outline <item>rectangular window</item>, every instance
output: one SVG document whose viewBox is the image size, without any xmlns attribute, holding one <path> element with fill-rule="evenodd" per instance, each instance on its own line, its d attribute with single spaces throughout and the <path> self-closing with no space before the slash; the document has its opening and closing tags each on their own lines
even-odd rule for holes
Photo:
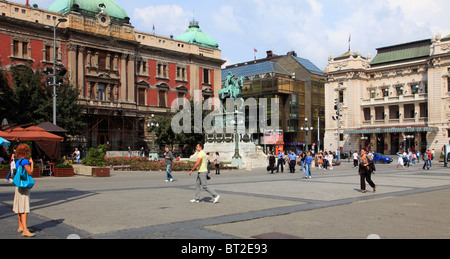
<svg viewBox="0 0 450 259">
<path fill-rule="evenodd" d="M 106 88 L 105 84 L 99 84 L 98 89 L 98 100 L 101 101 L 105 101 L 106 99 Z"/>
<path fill-rule="evenodd" d="M 101 69 L 106 69 L 107 53 L 105 52 L 99 52 L 98 59 L 98 68 Z"/>
<path fill-rule="evenodd" d="M 22 42 L 22 58 L 27 59 L 28 59 L 28 42 Z"/>
<path fill-rule="evenodd" d="M 15 57 L 19 57 L 19 41 L 15 41 L 14 39 L 13 44 L 13 56 Z"/>
<path fill-rule="evenodd" d="M 419 86 L 417 85 L 411 85 L 411 93 L 413 94 L 417 94 L 419 91 Z"/>
<path fill-rule="evenodd" d="M 428 116 L 428 110 L 427 103 L 420 103 L 420 118 L 427 118 Z"/>
<path fill-rule="evenodd" d="M 397 105 L 392 105 L 394 106 L 389 106 L 389 119 L 395 120 L 399 119 L 399 106 Z"/>
<path fill-rule="evenodd" d="M 52 56 L 52 47 L 48 46 L 45 46 L 45 61 L 50 62 L 52 62 L 51 58 Z"/>
<path fill-rule="evenodd" d="M 145 88 L 139 88 L 138 93 L 139 97 L 138 101 L 140 102 L 137 104 L 141 105 L 145 105 Z"/>
<path fill-rule="evenodd" d="M 164 78 L 168 78 L 167 73 L 168 75 L 167 69 L 167 65 L 165 64 L 158 64 L 157 67 L 157 77 Z"/>
<path fill-rule="evenodd" d="M 203 69 L 203 83 L 206 84 L 210 84 L 210 70 L 208 69 Z"/>
<path fill-rule="evenodd" d="M 165 108 L 166 106 L 166 91 L 159 91 L 159 107 L 161 107 Z"/>
<path fill-rule="evenodd" d="M 176 79 L 180 81 L 187 81 L 186 78 L 186 68 L 178 67 L 177 67 L 176 75 Z"/>
<path fill-rule="evenodd" d="M 371 113 L 370 108 L 364 108 L 363 113 L 364 111 L 364 121 L 370 121 L 371 119 Z"/>
</svg>

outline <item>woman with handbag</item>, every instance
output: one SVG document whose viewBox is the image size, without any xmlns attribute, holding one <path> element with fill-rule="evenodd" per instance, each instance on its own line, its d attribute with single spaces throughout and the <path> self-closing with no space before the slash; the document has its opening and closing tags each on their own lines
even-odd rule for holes
<svg viewBox="0 0 450 259">
<path fill-rule="evenodd" d="M 369 185 L 373 188 L 373 192 L 377 191 L 376 190 L 376 186 L 372 180 L 371 179 L 371 174 L 372 172 L 369 163 L 373 161 L 371 157 L 366 155 L 366 153 L 365 149 L 361 149 L 361 155 L 359 158 L 359 169 L 360 181 L 361 191 L 362 193 L 366 193 L 366 186 L 365 182 L 369 183 Z"/>
<path fill-rule="evenodd" d="M 15 187 L 15 193 L 13 206 L 13 210 L 18 216 L 18 220 L 19 224 L 18 233 L 22 233 L 22 236 L 27 237 L 34 237 L 35 235 L 28 230 L 27 225 L 27 217 L 30 212 L 30 189 Z M 21 167 L 30 175 L 34 169 L 33 161 L 30 157 L 31 155 L 31 151 L 29 146 L 25 144 L 21 144 L 17 147 L 15 156 L 16 160 L 16 166 L 17 170 L 15 178 L 20 178 L 19 174 Z"/>
</svg>

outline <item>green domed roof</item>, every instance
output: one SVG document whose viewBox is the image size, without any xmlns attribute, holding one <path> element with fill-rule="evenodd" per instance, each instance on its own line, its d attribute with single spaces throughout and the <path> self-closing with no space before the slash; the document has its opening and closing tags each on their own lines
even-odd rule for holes
<svg viewBox="0 0 450 259">
<path fill-rule="evenodd" d="M 193 20 L 192 22 L 191 20 L 189 27 L 186 31 L 175 38 L 177 40 L 186 42 L 197 45 L 214 49 L 218 49 L 219 46 L 217 42 L 209 35 L 203 32 L 202 31 L 199 26 L 198 21 Z"/>
<path fill-rule="evenodd" d="M 115 18 L 122 19 L 129 19 L 127 14 L 125 10 L 112 0 L 57 0 L 47 9 L 50 11 L 59 13 L 66 14 L 75 9 L 74 5 L 78 5 L 78 9 L 98 14 L 101 10 L 100 4 L 104 4 L 104 12 L 110 16 Z"/>
</svg>

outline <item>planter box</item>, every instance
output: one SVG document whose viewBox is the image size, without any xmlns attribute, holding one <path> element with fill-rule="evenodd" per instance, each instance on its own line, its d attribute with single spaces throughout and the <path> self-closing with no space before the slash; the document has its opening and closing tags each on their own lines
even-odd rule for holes
<svg viewBox="0 0 450 259">
<path fill-rule="evenodd" d="M 75 164 L 71 166 L 75 167 L 74 168 L 74 173 L 77 175 L 81 175 L 93 177 L 109 177 L 110 175 L 110 167 L 106 168 L 92 167 L 79 164 Z"/>
<path fill-rule="evenodd" d="M 110 177 L 110 168 L 99 168 L 93 167 L 92 170 L 92 177 Z"/>
<path fill-rule="evenodd" d="M 54 176 L 57 177 L 73 177 L 74 175 L 74 168 L 55 168 Z"/>
<path fill-rule="evenodd" d="M 6 177 L 8 174 L 10 170 L 11 169 L 0 169 L 0 180 L 2 179 L 6 179 Z"/>
</svg>

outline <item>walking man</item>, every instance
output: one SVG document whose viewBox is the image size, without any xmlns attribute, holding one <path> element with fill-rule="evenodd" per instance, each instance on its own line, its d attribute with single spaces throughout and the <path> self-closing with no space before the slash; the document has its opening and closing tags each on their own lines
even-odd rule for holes
<svg viewBox="0 0 450 259">
<path fill-rule="evenodd" d="M 297 156 L 295 155 L 294 151 L 291 150 L 289 155 L 288 155 L 290 166 L 290 173 L 295 173 L 295 169 L 296 161 Z"/>
<path fill-rule="evenodd" d="M 280 151 L 278 155 L 277 168 L 277 173 L 279 172 L 279 168 L 281 165 L 281 173 L 283 173 L 284 169 L 285 157 L 284 153 L 280 148 Z"/>
<path fill-rule="evenodd" d="M 197 144 L 196 149 L 198 152 L 197 160 L 194 166 L 190 172 L 189 173 L 190 176 L 194 170 L 198 167 L 198 173 L 196 181 L 196 191 L 195 198 L 189 201 L 192 203 L 198 203 L 200 198 L 200 194 L 201 188 L 202 188 L 211 194 L 213 198 L 214 198 L 213 203 L 217 203 L 220 197 L 221 196 L 217 194 L 214 189 L 213 189 L 207 185 L 207 179 L 206 177 L 208 172 L 207 167 L 207 159 L 206 154 L 203 150 L 204 146 L 203 144 Z"/>
<path fill-rule="evenodd" d="M 166 174 L 166 182 L 172 182 L 173 180 L 173 178 L 171 172 L 171 168 L 172 162 L 174 158 L 174 157 L 171 151 L 170 152 L 168 147 L 166 147 L 165 149 L 164 158 L 165 156 Z"/>
</svg>

